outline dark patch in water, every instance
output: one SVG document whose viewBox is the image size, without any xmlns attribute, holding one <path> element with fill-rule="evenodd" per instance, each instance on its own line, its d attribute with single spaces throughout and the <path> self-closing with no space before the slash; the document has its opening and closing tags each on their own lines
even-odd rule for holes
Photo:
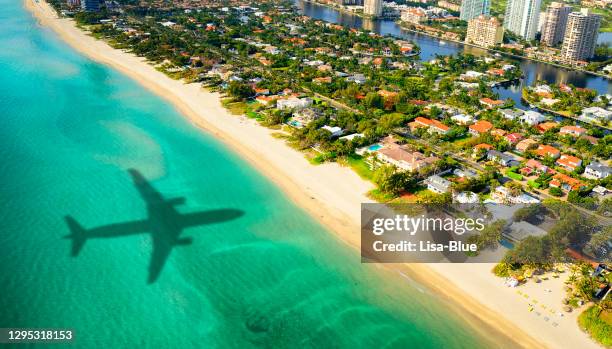
<svg viewBox="0 0 612 349">
<path fill-rule="evenodd" d="M 267 332 L 269 329 L 270 325 L 268 319 L 264 316 L 260 315 L 256 315 L 247 319 L 246 323 L 245 323 L 248 330 L 254 333 L 260 333 Z"/>
</svg>

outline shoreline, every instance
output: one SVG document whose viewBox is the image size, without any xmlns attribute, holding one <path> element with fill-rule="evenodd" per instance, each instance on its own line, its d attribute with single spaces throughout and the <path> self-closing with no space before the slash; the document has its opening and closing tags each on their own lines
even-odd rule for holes
<svg viewBox="0 0 612 349">
<path fill-rule="evenodd" d="M 37 20 L 39 24 L 52 30 L 72 48 L 97 62 L 108 65 L 135 80 L 144 87 L 173 104 L 190 122 L 221 141 L 274 183 L 298 206 L 302 208 L 333 233 L 338 240 L 358 250 L 360 246 L 360 202 L 372 202 L 364 195 L 374 185 L 363 180 L 352 170 L 334 163 L 312 166 L 302 154 L 286 145 L 283 141 L 272 136 L 276 131 L 270 130 L 243 116 L 232 116 L 220 103 L 219 94 L 204 91 L 199 84 L 185 84 L 181 81 L 173 80 L 157 70 L 143 59 L 111 47 L 103 41 L 95 39 L 76 27 L 72 20 L 57 18 L 55 11 L 43 0 L 23 0 L 24 6 Z M 551 329 L 545 328 L 534 319 L 525 319 L 525 306 L 520 313 L 517 308 L 522 300 L 513 291 L 502 286 L 502 280 L 495 277 L 490 273 L 491 265 L 403 265 L 395 264 L 377 266 L 410 277 L 434 292 L 477 331 L 499 346 L 510 347 L 522 346 L 528 348 L 573 346 L 599 348 L 578 327 L 576 322 L 567 324 L 573 327 Z M 572 339 L 561 337 L 571 329 Z"/>
</svg>

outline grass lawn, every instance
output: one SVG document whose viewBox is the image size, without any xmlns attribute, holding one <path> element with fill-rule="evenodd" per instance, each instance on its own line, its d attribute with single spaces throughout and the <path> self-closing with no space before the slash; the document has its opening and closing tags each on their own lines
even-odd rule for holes
<svg viewBox="0 0 612 349">
<path fill-rule="evenodd" d="M 222 104 L 225 108 L 229 110 L 231 114 L 236 115 L 243 115 L 246 113 L 247 109 L 247 103 L 241 101 L 237 102 L 236 102 L 231 98 L 226 98 L 222 100 Z"/>
<path fill-rule="evenodd" d="M 581 328 L 591 335 L 592 338 L 606 347 L 612 346 L 612 314 L 609 312 L 602 312 L 599 315 L 599 309 L 595 306 L 593 306 L 581 313 L 578 319 L 578 322 Z"/>
<path fill-rule="evenodd" d="M 367 193 L 368 197 L 378 202 L 388 202 L 394 199 L 395 197 L 391 194 L 384 193 L 382 192 L 378 189 L 374 189 Z"/>
<path fill-rule="evenodd" d="M 347 164 L 362 178 L 368 180 L 372 180 L 373 172 L 369 167 L 369 165 L 365 162 L 364 157 L 354 154 L 347 157 Z"/>
</svg>

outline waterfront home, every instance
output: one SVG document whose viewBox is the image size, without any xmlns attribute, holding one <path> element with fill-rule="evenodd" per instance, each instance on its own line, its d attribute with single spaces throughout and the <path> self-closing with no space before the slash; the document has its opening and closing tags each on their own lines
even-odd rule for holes
<svg viewBox="0 0 612 349">
<path fill-rule="evenodd" d="M 535 147 L 538 143 L 538 142 L 533 139 L 529 138 L 528 138 L 518 142 L 515 147 L 515 150 L 519 152 L 523 153 Z"/>
<path fill-rule="evenodd" d="M 544 121 L 545 117 L 540 113 L 535 111 L 529 110 L 530 111 L 526 111 L 520 116 L 520 120 L 525 123 L 532 126 L 536 125 Z"/>
<path fill-rule="evenodd" d="M 408 171 L 416 171 L 426 166 L 434 164 L 439 158 L 433 156 L 427 157 L 423 154 L 419 152 L 411 152 L 399 146 L 397 147 L 391 147 L 379 150 L 378 153 L 378 158 L 384 162 L 394 165 L 401 169 Z"/>
<path fill-rule="evenodd" d="M 282 110 L 289 109 L 293 109 L 297 110 L 306 108 L 312 105 L 313 101 L 312 99 L 307 97 L 305 98 L 289 97 L 291 98 L 285 98 L 277 100 L 277 109 Z"/>
<path fill-rule="evenodd" d="M 598 162 L 592 162 L 586 166 L 583 176 L 587 178 L 596 180 L 603 179 L 609 176 L 612 172 L 612 168 Z"/>
<path fill-rule="evenodd" d="M 400 17 L 403 22 L 414 24 L 419 24 L 427 21 L 429 17 L 428 16 L 424 9 L 417 7 L 409 7 L 402 10 Z"/>
<path fill-rule="evenodd" d="M 335 126 L 331 127 L 333 126 L 324 125 L 321 129 L 326 130 L 330 132 L 332 137 L 338 137 L 342 135 L 343 134 L 343 130 L 339 127 Z"/>
<path fill-rule="evenodd" d="M 471 70 L 460 75 L 460 79 L 464 81 L 473 81 L 478 80 L 484 76 L 486 74 L 475 71 L 471 71 Z"/>
<path fill-rule="evenodd" d="M 553 176 L 553 179 L 549 182 L 549 186 L 563 189 L 568 191 L 573 190 L 579 190 L 585 188 L 586 184 L 579 180 L 571 177 L 562 173 L 558 173 Z"/>
<path fill-rule="evenodd" d="M 465 191 L 457 194 L 453 196 L 453 201 L 457 203 L 464 204 L 472 204 L 479 203 L 479 198 L 477 194 L 473 192 L 469 191 Z"/>
<path fill-rule="evenodd" d="M 586 134 L 587 130 L 581 127 L 577 126 L 564 126 L 560 128 L 559 134 L 562 135 L 569 135 L 573 137 L 577 137 Z"/>
<path fill-rule="evenodd" d="M 490 98 L 486 97 L 488 98 L 481 98 L 479 101 L 480 103 L 490 109 L 491 109 L 502 106 L 505 102 L 501 100 L 494 100 Z"/>
<path fill-rule="evenodd" d="M 520 109 L 500 109 L 499 111 L 503 117 L 510 120 L 515 120 L 513 119 L 520 118 L 524 113 L 524 111 Z"/>
<path fill-rule="evenodd" d="M 538 146 L 538 147 L 535 151 L 536 155 L 541 158 L 545 158 L 545 157 L 549 156 L 554 159 L 557 159 L 560 155 L 560 151 L 557 149 L 549 145 L 544 145 L 542 144 Z"/>
<path fill-rule="evenodd" d="M 533 88 L 533 92 L 541 96 L 545 96 L 552 95 L 552 89 L 550 86 L 546 85 L 542 84 L 544 85 L 539 85 Z"/>
<path fill-rule="evenodd" d="M 479 84 L 475 82 L 456 81 L 455 84 L 462 88 L 467 90 L 470 91 L 477 89 L 479 86 Z"/>
<path fill-rule="evenodd" d="M 271 104 L 273 102 L 279 98 L 279 97 L 275 95 L 273 96 L 268 96 L 260 95 L 255 98 L 256 101 L 261 104 L 266 106 Z"/>
<path fill-rule="evenodd" d="M 305 109 L 296 110 L 293 114 L 293 116 L 289 123 L 291 125 L 299 128 L 307 125 L 311 122 L 318 119 L 322 116 L 318 110 L 311 108 L 303 108 Z"/>
<path fill-rule="evenodd" d="M 473 116 L 472 116 L 468 114 L 458 114 L 451 116 L 451 120 L 452 120 L 458 124 L 461 125 L 466 125 L 471 124 L 474 120 Z"/>
<path fill-rule="evenodd" d="M 612 111 L 604 109 L 600 107 L 592 107 L 588 108 L 582 109 L 582 113 L 579 117 L 580 119 L 591 122 L 606 122 L 612 120 Z"/>
<path fill-rule="evenodd" d="M 509 167 L 515 166 L 519 164 L 519 161 L 512 155 L 508 153 L 502 153 L 496 150 L 489 150 L 487 153 L 487 160 L 496 162 L 502 165 L 502 166 Z"/>
<path fill-rule="evenodd" d="M 548 107 L 551 107 L 557 103 L 560 102 L 560 99 L 552 98 L 542 98 L 540 101 L 540 103 Z"/>
<path fill-rule="evenodd" d="M 441 194 L 449 192 L 451 188 L 451 182 L 437 175 L 433 175 L 424 180 L 427 185 L 428 190 L 429 190 L 435 193 Z"/>
<path fill-rule="evenodd" d="M 493 127 L 492 123 L 488 121 L 484 120 L 480 120 L 475 123 L 469 126 L 469 131 L 471 135 L 477 136 L 481 134 L 489 132 Z"/>
</svg>

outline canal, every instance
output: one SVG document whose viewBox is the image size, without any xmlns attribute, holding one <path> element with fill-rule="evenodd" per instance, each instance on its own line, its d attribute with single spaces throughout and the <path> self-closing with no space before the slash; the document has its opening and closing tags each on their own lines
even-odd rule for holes
<svg viewBox="0 0 612 349">
<path fill-rule="evenodd" d="M 436 54 L 449 55 L 462 52 L 477 55 L 484 55 L 489 53 L 485 50 L 463 45 L 458 43 L 445 41 L 425 35 L 404 30 L 392 20 L 373 20 L 342 12 L 335 9 L 301 0 L 296 0 L 295 4 L 303 14 L 313 18 L 354 28 L 362 28 L 383 35 L 389 35 L 399 38 L 410 40 L 416 43 L 421 49 L 420 59 L 424 61 L 432 60 Z M 612 93 L 612 87 L 608 79 L 547 64 L 524 59 L 519 59 L 521 69 L 525 78 L 513 85 L 495 87 L 494 91 L 498 93 L 502 99 L 513 99 L 518 107 L 529 110 L 529 106 L 521 101 L 521 91 L 524 86 L 530 86 L 534 81 L 541 80 L 550 83 L 560 83 L 571 84 L 577 87 L 589 88 L 597 91 L 601 94 Z M 601 33 L 598 42 L 612 42 L 612 35 L 608 33 Z"/>
</svg>

